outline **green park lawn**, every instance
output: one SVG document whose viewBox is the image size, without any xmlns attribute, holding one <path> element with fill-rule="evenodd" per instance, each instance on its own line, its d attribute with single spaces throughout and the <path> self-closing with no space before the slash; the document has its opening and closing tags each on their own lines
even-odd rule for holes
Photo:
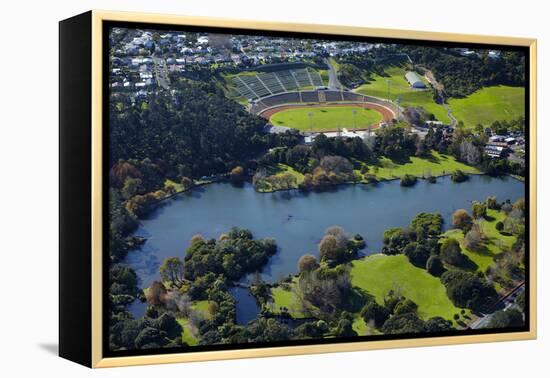
<svg viewBox="0 0 550 378">
<path fill-rule="evenodd" d="M 289 127 L 304 131 L 322 131 L 335 130 L 338 128 L 344 128 L 353 129 L 355 125 L 359 128 L 364 128 L 382 121 L 382 116 L 377 111 L 356 106 L 345 106 L 331 107 L 327 106 L 325 107 L 305 108 L 287 109 L 273 115 L 270 120 L 273 125 Z M 353 110 L 357 111 L 354 117 Z M 308 115 L 312 113 L 311 119 Z"/>
<path fill-rule="evenodd" d="M 426 270 L 413 266 L 405 255 L 397 255 L 393 256 L 377 254 L 353 262 L 351 272 L 353 285 L 366 291 L 373 296 L 378 303 L 383 305 L 384 296 L 391 290 L 397 291 L 402 295 L 418 304 L 418 313 L 421 318 L 426 319 L 437 316 L 453 321 L 453 314 L 460 313 L 460 309 L 454 306 L 448 297 L 444 286 L 437 277 L 430 275 Z"/>
<path fill-rule="evenodd" d="M 301 306 L 299 300 L 296 296 L 294 288 L 295 288 L 297 278 L 295 277 L 290 285 L 290 289 L 284 288 L 281 286 L 274 287 L 271 291 L 271 295 L 273 302 L 273 313 L 281 313 L 281 307 L 287 308 L 291 316 L 295 318 L 301 318 L 306 315 L 301 311 Z"/>
<path fill-rule="evenodd" d="M 475 127 L 478 123 L 488 127 L 496 120 L 502 121 L 506 120 L 508 121 L 516 119 L 523 115 L 525 111 L 524 103 L 525 89 L 521 87 L 500 86 L 484 87 L 463 99 L 449 99 L 448 102 L 456 119 L 464 122 L 465 126 L 470 128 Z"/>
<path fill-rule="evenodd" d="M 379 163 L 374 166 L 369 166 L 369 174 L 374 174 L 378 180 L 386 180 L 400 178 L 407 174 L 413 175 L 419 177 L 424 177 L 430 174 L 435 177 L 450 174 L 457 170 L 461 170 L 466 173 L 475 174 L 481 173 L 477 168 L 458 162 L 453 156 L 441 154 L 436 151 L 432 151 L 431 156 L 427 158 L 411 157 L 409 161 L 405 163 L 400 163 L 394 162 L 387 158 L 383 157 L 379 159 Z"/>
<path fill-rule="evenodd" d="M 186 343 L 191 346 L 198 344 L 198 339 L 194 335 L 189 319 L 185 317 L 175 318 L 182 328 L 182 341 Z M 212 316 L 208 310 L 209 301 L 207 300 L 195 301 L 191 306 L 192 310 L 198 312 L 204 318 L 209 320 Z"/>
<path fill-rule="evenodd" d="M 452 229 L 444 233 L 442 240 L 445 238 L 455 238 L 460 244 L 462 253 L 466 255 L 475 265 L 473 268 L 478 271 L 485 272 L 488 268 L 494 264 L 493 258 L 498 254 L 502 252 L 503 247 L 508 248 L 512 246 L 516 240 L 515 236 L 501 234 L 496 228 L 496 223 L 500 221 L 504 221 L 505 217 L 504 213 L 496 210 L 488 209 L 487 213 L 488 217 L 481 223 L 481 227 L 485 239 L 480 248 L 476 250 L 470 250 L 464 246 L 464 232 L 458 229 Z"/>
<path fill-rule="evenodd" d="M 394 101 L 399 97 L 401 105 L 405 107 L 421 107 L 435 116 L 440 121 L 447 123 L 451 123 L 444 105 L 438 104 L 434 101 L 432 91 L 429 89 L 424 90 L 412 89 L 408 83 L 404 76 L 407 71 L 403 67 L 393 66 L 384 70 L 387 76 L 373 75 L 370 82 L 359 87 L 356 91 L 359 93 L 387 99 Z M 429 85 L 426 79 L 420 75 L 418 75 L 425 83 L 428 89 Z"/>
<path fill-rule="evenodd" d="M 263 181 L 263 185 L 255 187 L 258 192 L 271 192 L 279 190 L 297 189 L 299 184 L 303 182 L 304 178 L 304 175 L 296 170 L 289 166 L 284 164 L 279 163 L 275 166 L 269 167 L 267 171 L 268 179 Z M 283 182 L 279 183 L 276 179 L 286 174 L 289 174 L 295 177 L 295 184 L 290 187 L 283 186 Z M 276 178 L 272 181 L 270 178 Z"/>
<path fill-rule="evenodd" d="M 186 318 L 180 317 L 182 318 L 177 318 L 176 320 L 180 325 L 182 328 L 182 341 L 188 344 L 189 346 L 193 346 L 198 345 L 198 340 L 193 334 L 190 323 L 188 318 Z"/>
</svg>

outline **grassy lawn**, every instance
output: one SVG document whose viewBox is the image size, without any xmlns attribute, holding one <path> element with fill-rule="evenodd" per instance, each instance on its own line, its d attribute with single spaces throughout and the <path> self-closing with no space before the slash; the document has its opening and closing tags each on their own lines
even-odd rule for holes
<svg viewBox="0 0 550 378">
<path fill-rule="evenodd" d="M 495 120 L 512 120 L 524 115 L 525 110 L 524 103 L 525 89 L 520 87 L 500 86 L 494 86 L 492 87 L 486 87 L 479 90 L 467 97 L 462 99 L 451 99 L 448 101 L 453 113 L 457 120 L 462 120 L 466 127 L 473 127 L 480 123 L 485 126 L 490 126 Z"/>
<path fill-rule="evenodd" d="M 439 176 L 451 173 L 459 169 L 466 173 L 477 174 L 481 173 L 478 169 L 459 162 L 452 156 L 441 154 L 432 150 L 431 157 L 427 158 L 411 157 L 409 162 L 402 164 L 394 162 L 387 158 L 380 158 L 378 166 L 369 166 L 369 174 L 374 174 L 380 180 L 385 180 L 403 177 L 406 173 L 420 177 L 429 173 L 433 176 Z"/>
<path fill-rule="evenodd" d="M 193 346 L 198 345 L 198 340 L 193 334 L 191 330 L 191 326 L 188 319 L 186 318 L 176 318 L 177 321 L 183 329 L 181 337 L 182 337 L 182 341 L 186 343 L 191 346 Z"/>
<path fill-rule="evenodd" d="M 202 301 L 197 301 L 192 304 L 191 308 L 196 311 L 200 313 L 205 319 L 209 319 L 212 317 L 208 309 L 209 301 L 207 300 L 200 300 Z"/>
<path fill-rule="evenodd" d="M 402 67 L 392 66 L 385 70 L 386 76 L 373 75 L 372 81 L 359 87 L 356 92 L 363 94 L 394 100 L 399 96 L 402 106 L 407 107 L 422 107 L 427 111 L 433 114 L 439 120 L 446 123 L 451 123 L 444 106 L 436 103 L 433 98 L 432 91 L 428 89 L 424 90 L 412 89 L 408 83 L 404 76 L 407 71 Z M 420 75 L 418 75 L 426 84 L 429 89 L 428 81 Z"/>
<path fill-rule="evenodd" d="M 270 167 L 267 172 L 268 178 L 264 180 L 262 185 L 256 187 L 256 190 L 263 193 L 276 191 L 279 190 L 294 189 L 298 188 L 298 185 L 303 182 L 304 176 L 303 174 L 295 170 L 291 167 L 287 165 L 279 163 L 275 166 Z M 281 182 L 280 183 L 276 180 L 270 180 L 270 178 L 276 178 L 282 176 L 286 174 L 290 174 L 296 178 L 295 184 L 290 187 L 283 186 L 287 184 Z"/>
<path fill-rule="evenodd" d="M 304 131 L 310 131 L 312 128 L 314 131 L 335 130 L 339 127 L 344 128 L 353 129 L 355 125 L 355 119 L 357 128 L 365 128 L 370 125 L 374 125 L 382 120 L 381 114 L 374 110 L 364 108 L 355 106 L 346 106 L 328 107 L 302 108 L 290 109 L 284 110 L 273 115 L 270 120 L 273 125 L 289 127 Z M 356 115 L 354 116 L 353 110 L 356 110 Z M 309 114 L 312 114 L 310 122 Z"/>
<path fill-rule="evenodd" d="M 501 252 L 503 247 L 511 247 L 516 240 L 516 236 L 502 235 L 496 228 L 496 223 L 505 219 L 505 214 L 499 211 L 489 209 L 487 212 L 488 218 L 481 223 L 481 228 L 485 237 L 483 244 L 478 250 L 470 250 L 464 246 L 464 235 L 463 231 L 456 229 L 450 230 L 443 234 L 444 238 L 454 238 L 460 243 L 462 252 L 472 261 L 477 265 L 476 270 L 483 272 L 490 266 L 494 264 L 493 257 Z"/>
<path fill-rule="evenodd" d="M 431 275 L 424 270 L 413 266 L 404 255 L 391 256 L 379 254 L 354 261 L 352 265 L 352 281 L 353 285 L 361 288 L 373 295 L 379 304 L 383 304 L 383 298 L 392 289 L 398 291 L 407 298 L 415 302 L 418 306 L 419 316 L 425 319 L 436 316 L 440 316 L 449 320 L 453 320 L 453 315 L 460 312 L 459 308 L 455 307 L 447 296 L 445 287 L 438 278 Z"/>
<path fill-rule="evenodd" d="M 189 319 L 185 317 L 181 317 L 176 319 L 183 329 L 182 334 L 182 341 L 186 343 L 191 346 L 198 345 L 198 339 L 194 335 Z M 203 318 L 211 320 L 212 316 L 208 310 L 209 300 L 195 301 L 191 306 L 192 310 L 198 312 Z"/>
<path fill-rule="evenodd" d="M 286 307 L 291 315 L 295 318 L 300 318 L 306 316 L 300 309 L 301 307 L 298 299 L 293 289 L 287 290 L 286 291 L 283 287 L 279 286 L 272 289 L 271 293 L 273 301 L 273 313 L 280 313 L 280 307 Z M 290 285 L 294 287 L 295 282 Z M 293 279 L 296 280 L 296 278 Z"/>
</svg>

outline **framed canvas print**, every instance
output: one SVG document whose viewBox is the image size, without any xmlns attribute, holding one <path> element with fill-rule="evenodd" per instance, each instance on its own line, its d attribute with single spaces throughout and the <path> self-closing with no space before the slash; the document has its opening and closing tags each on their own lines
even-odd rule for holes
<svg viewBox="0 0 550 378">
<path fill-rule="evenodd" d="M 536 40 L 527 39 L 331 26 L 92 11 L 60 22 L 60 356 L 88 366 L 98 367 L 479 342 L 536 338 L 536 159 Z"/>
</svg>

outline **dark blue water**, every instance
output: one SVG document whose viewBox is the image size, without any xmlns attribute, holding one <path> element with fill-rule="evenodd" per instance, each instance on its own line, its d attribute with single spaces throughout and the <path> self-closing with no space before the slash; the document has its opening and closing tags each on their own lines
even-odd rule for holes
<svg viewBox="0 0 550 378">
<path fill-rule="evenodd" d="M 236 320 L 237 324 L 241 325 L 245 325 L 249 322 L 257 318 L 260 311 L 260 308 L 254 296 L 250 292 L 247 288 L 239 287 L 232 287 L 229 291 L 234 298 L 236 302 Z"/>
<path fill-rule="evenodd" d="M 172 256 L 183 257 L 193 235 L 200 234 L 208 238 L 216 238 L 234 226 L 250 229 L 256 238 L 273 237 L 280 248 L 260 274 L 265 281 L 274 282 L 287 275 L 297 273 L 296 265 L 300 256 L 306 253 L 318 255 L 317 245 L 328 226 L 339 225 L 352 235 L 358 233 L 364 237 L 367 243 L 366 254 L 377 252 L 382 246 L 383 232 L 390 227 L 405 227 L 418 212 L 438 212 L 445 218 L 445 227 L 449 225 L 452 213 L 459 208 L 470 209 L 472 200 L 484 200 L 487 196 L 496 195 L 499 202 L 508 199 L 513 201 L 524 196 L 524 183 L 512 178 L 492 178 L 485 176 L 472 176 L 469 181 L 454 184 L 449 177 L 439 178 L 434 185 L 420 179 L 417 185 L 407 188 L 401 187 L 398 181 L 385 182 L 377 185 L 349 185 L 318 193 L 303 193 L 296 191 L 269 193 L 257 193 L 249 183 L 240 189 L 226 183 L 218 183 L 194 189 L 191 193 L 178 195 L 154 212 L 149 219 L 143 221 L 135 234 L 149 238 L 141 249 L 129 253 L 126 262 L 135 268 L 143 288 L 159 278 L 158 269 L 164 258 Z"/>
</svg>

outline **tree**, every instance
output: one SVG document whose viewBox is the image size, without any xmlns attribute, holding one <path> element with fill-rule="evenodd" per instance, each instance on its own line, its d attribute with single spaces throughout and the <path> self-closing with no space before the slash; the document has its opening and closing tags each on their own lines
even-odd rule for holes
<svg viewBox="0 0 550 378">
<path fill-rule="evenodd" d="M 523 216 L 525 212 L 525 199 L 523 198 L 519 198 L 513 205 L 513 210 L 515 210 L 521 213 L 522 215 Z"/>
<path fill-rule="evenodd" d="M 453 329 L 452 322 L 443 318 L 439 316 L 435 317 L 433 317 L 429 319 L 425 322 L 425 331 L 428 332 L 439 332 L 451 330 Z"/>
<path fill-rule="evenodd" d="M 121 194 L 124 199 L 128 199 L 134 196 L 134 195 L 142 193 L 143 189 L 142 184 L 142 180 L 138 178 L 135 178 L 128 176 L 125 181 L 122 189 L 121 190 Z"/>
<path fill-rule="evenodd" d="M 440 252 L 441 257 L 445 263 L 453 265 L 458 265 L 463 262 L 463 257 L 460 246 L 457 240 L 453 238 L 448 238 L 443 241 Z"/>
<path fill-rule="evenodd" d="M 472 218 L 465 209 L 458 209 L 453 213 L 452 222 L 454 227 L 462 230 L 465 232 L 471 228 L 472 224 Z"/>
<path fill-rule="evenodd" d="M 230 174 L 230 178 L 231 182 L 235 185 L 240 185 L 243 183 L 244 179 L 244 170 L 242 166 L 237 166 L 231 170 Z"/>
<path fill-rule="evenodd" d="M 425 268 L 427 261 L 430 256 L 430 251 L 427 246 L 423 243 L 418 243 L 414 242 L 407 245 L 403 250 L 403 252 L 408 258 L 411 263 L 412 264 L 418 267 Z"/>
<path fill-rule="evenodd" d="M 331 226 L 325 230 L 325 234 L 334 236 L 336 239 L 338 248 L 346 248 L 349 239 L 345 232 L 343 228 L 339 226 Z"/>
<path fill-rule="evenodd" d="M 435 255 L 431 255 L 426 264 L 426 269 L 431 275 L 436 276 L 440 276 L 445 270 L 443 263 L 440 257 Z"/>
<path fill-rule="evenodd" d="M 183 190 L 188 190 L 193 187 L 194 184 L 192 179 L 188 178 L 190 177 L 183 176 L 180 181 L 180 182 L 182 186 Z"/>
<path fill-rule="evenodd" d="M 319 264 L 315 256 L 311 255 L 304 255 L 299 259 L 298 264 L 298 268 L 300 272 L 307 272 L 312 271 L 318 268 Z"/>
<path fill-rule="evenodd" d="M 401 186 L 406 187 L 412 186 L 416 184 L 417 180 L 416 176 L 408 174 L 405 174 L 401 179 L 400 184 Z"/>
<path fill-rule="evenodd" d="M 471 228 L 466 234 L 464 238 L 464 243 L 465 247 L 471 250 L 476 250 L 480 245 L 482 239 L 481 234 L 478 230 L 477 228 Z"/>
<path fill-rule="evenodd" d="M 486 217 L 487 213 L 487 205 L 483 203 L 477 202 L 479 201 L 474 201 L 472 204 L 472 214 L 474 218 L 479 219 Z"/>
<path fill-rule="evenodd" d="M 416 234 L 418 240 L 423 240 L 430 237 L 434 237 L 440 235 L 442 231 L 443 219 L 441 215 L 436 213 L 429 213 L 421 212 L 415 216 L 411 223 L 411 228 Z"/>
<path fill-rule="evenodd" d="M 400 315 L 408 313 L 414 313 L 416 314 L 418 309 L 418 305 L 416 303 L 409 299 L 403 299 L 395 305 L 393 312 L 394 315 Z"/>
<path fill-rule="evenodd" d="M 447 294 L 455 306 L 463 308 L 469 308 L 473 310 L 479 311 L 493 303 L 499 297 L 493 285 L 489 283 L 486 279 L 478 275 L 465 271 L 454 269 L 445 272 L 441 277 L 441 281 L 446 287 Z"/>
<path fill-rule="evenodd" d="M 179 287 L 183 284 L 184 280 L 184 264 L 179 258 L 175 257 L 166 258 L 160 268 L 160 274 L 163 281 L 168 282 L 173 286 Z"/>
<path fill-rule="evenodd" d="M 337 327 L 335 330 L 335 335 L 338 337 L 352 337 L 357 336 L 357 334 L 355 330 L 354 331 L 352 326 L 353 324 L 350 320 L 346 319 L 340 319 L 338 323 Z"/>
<path fill-rule="evenodd" d="M 210 301 L 208 305 L 208 310 L 209 314 L 213 316 L 216 315 L 219 310 L 219 306 L 217 302 L 213 301 Z"/>
<path fill-rule="evenodd" d="M 471 142 L 463 139 L 459 146 L 460 156 L 460 160 L 465 162 L 469 165 L 478 165 L 481 161 L 481 154 L 480 149 Z"/>
<path fill-rule="evenodd" d="M 372 323 L 377 329 L 383 326 L 384 322 L 388 319 L 390 315 L 388 310 L 383 306 L 379 305 L 376 301 L 372 300 L 363 307 L 360 313 L 361 316 L 365 322 L 365 323 L 370 324 Z"/>
<path fill-rule="evenodd" d="M 385 322 L 381 330 L 385 334 L 399 334 L 418 333 L 424 331 L 424 321 L 419 318 L 417 314 L 412 312 L 407 313 L 393 316 Z"/>
<path fill-rule="evenodd" d="M 166 299 L 167 291 L 162 282 L 154 281 L 150 286 L 146 292 L 146 297 L 147 301 L 150 305 L 157 306 L 165 303 Z"/>
<path fill-rule="evenodd" d="M 135 340 L 135 347 L 139 349 L 149 349 L 158 348 L 165 343 L 163 343 L 166 334 L 162 331 L 151 327 L 147 327 L 142 330 L 137 336 Z"/>
<path fill-rule="evenodd" d="M 501 328 L 520 327 L 524 325 L 523 313 L 516 309 L 511 308 L 506 310 L 500 310 L 494 313 L 491 317 L 487 325 L 487 328 Z"/>
<path fill-rule="evenodd" d="M 321 259 L 334 260 L 338 257 L 339 248 L 337 240 L 335 236 L 331 235 L 325 235 L 319 244 L 318 248 L 320 253 Z"/>
<path fill-rule="evenodd" d="M 485 203 L 488 209 L 498 209 L 498 204 L 497 200 L 495 196 L 490 196 L 486 199 Z"/>
<path fill-rule="evenodd" d="M 457 170 L 451 174 L 451 180 L 454 182 L 458 183 L 466 181 L 469 179 L 469 176 L 462 171 L 461 170 Z"/>
</svg>

